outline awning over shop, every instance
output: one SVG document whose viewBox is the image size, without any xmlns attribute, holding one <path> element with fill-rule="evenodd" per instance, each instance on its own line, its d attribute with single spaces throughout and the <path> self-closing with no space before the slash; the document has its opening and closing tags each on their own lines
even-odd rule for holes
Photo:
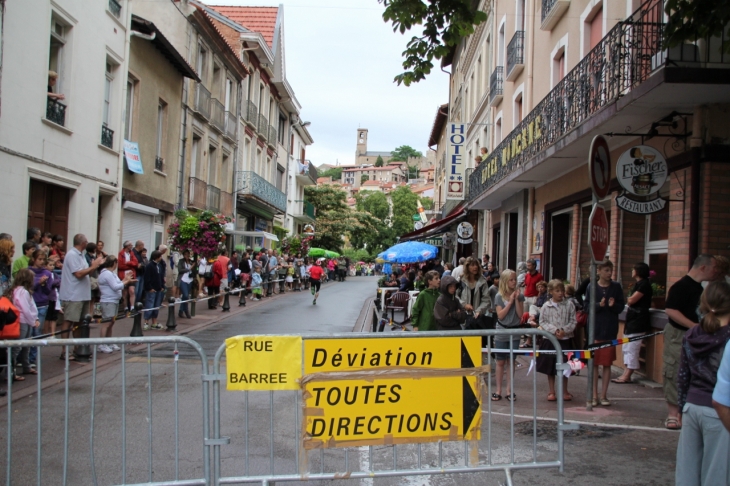
<svg viewBox="0 0 730 486">
<path fill-rule="evenodd" d="M 451 225 L 459 222 L 466 218 L 468 212 L 462 207 L 460 207 L 452 214 L 440 220 L 426 226 L 418 230 L 402 235 L 398 242 L 412 241 L 416 240 L 421 241 L 439 234 L 446 232 Z"/>
<path fill-rule="evenodd" d="M 274 241 L 279 241 L 278 237 L 274 234 L 262 231 L 254 231 L 232 230 L 226 229 L 226 234 L 239 236 L 250 237 L 262 237 Z"/>
</svg>

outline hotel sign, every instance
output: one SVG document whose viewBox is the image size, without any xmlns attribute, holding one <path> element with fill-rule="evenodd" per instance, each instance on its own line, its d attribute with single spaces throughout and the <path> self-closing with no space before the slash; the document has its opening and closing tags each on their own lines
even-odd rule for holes
<svg viewBox="0 0 730 486">
<path fill-rule="evenodd" d="M 660 152 L 650 146 L 641 145 L 630 148 L 620 156 L 616 168 L 616 175 L 618 183 L 625 190 L 617 199 L 617 204 L 621 209 L 638 214 L 650 214 L 662 210 L 666 204 L 666 200 L 659 197 L 657 193 L 665 183 L 668 176 L 668 167 L 666 161 Z"/>
<path fill-rule="evenodd" d="M 466 133 L 466 124 L 449 123 L 448 129 L 447 174 L 447 189 L 446 200 L 463 200 L 465 197 L 465 167 L 464 156 Z"/>
</svg>

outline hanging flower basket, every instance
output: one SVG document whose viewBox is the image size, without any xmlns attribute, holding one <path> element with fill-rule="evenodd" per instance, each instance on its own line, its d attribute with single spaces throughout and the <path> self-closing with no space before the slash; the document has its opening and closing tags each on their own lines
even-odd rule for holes
<svg viewBox="0 0 730 486">
<path fill-rule="evenodd" d="M 211 211 L 204 211 L 194 214 L 190 213 L 186 210 L 180 210 L 175 213 L 175 220 L 168 228 L 170 245 L 173 250 L 181 252 L 188 250 L 194 254 L 208 258 L 214 256 L 222 243 L 226 241 L 225 228 L 226 224 L 231 222 L 230 218 L 222 214 L 216 214 Z"/>
</svg>

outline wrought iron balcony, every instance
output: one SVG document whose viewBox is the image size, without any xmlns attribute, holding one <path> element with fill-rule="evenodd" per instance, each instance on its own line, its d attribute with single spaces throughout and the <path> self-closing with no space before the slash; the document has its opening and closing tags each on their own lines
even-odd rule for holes
<svg viewBox="0 0 730 486">
<path fill-rule="evenodd" d="M 213 185 L 207 184 L 207 209 L 215 212 L 219 212 L 220 208 L 221 190 Z"/>
<path fill-rule="evenodd" d="M 220 131 L 221 133 L 225 132 L 225 111 L 224 106 L 219 100 L 215 99 L 211 99 L 210 105 L 211 107 L 211 114 L 210 121 L 211 125 Z"/>
<path fill-rule="evenodd" d="M 258 122 L 258 110 L 255 104 L 250 100 L 245 102 L 243 113 L 244 119 L 254 127 L 256 127 Z"/>
<path fill-rule="evenodd" d="M 188 207 L 198 209 L 206 209 L 207 203 L 207 190 L 208 186 L 205 181 L 193 177 L 189 177 Z"/>
<path fill-rule="evenodd" d="M 165 171 L 165 167 L 164 158 L 160 157 L 161 156 L 156 156 L 155 161 L 155 170 L 164 173 Z"/>
<path fill-rule="evenodd" d="M 489 95 L 490 105 L 495 107 L 502 100 L 503 96 L 503 86 L 504 82 L 503 78 L 504 68 L 503 66 L 497 66 L 494 70 L 490 77 Z"/>
<path fill-rule="evenodd" d="M 236 189 L 235 193 L 244 197 L 251 197 L 269 206 L 282 213 L 286 212 L 286 195 L 259 175 L 252 171 L 236 171 Z"/>
<path fill-rule="evenodd" d="M 315 220 L 315 208 L 311 203 L 307 201 L 300 200 L 294 202 L 301 202 L 301 209 L 297 208 L 295 211 L 294 217 L 299 220 L 306 222 L 310 222 Z"/>
<path fill-rule="evenodd" d="M 113 149 L 114 131 L 110 129 L 105 125 L 103 123 L 101 131 L 101 144 L 108 148 Z"/>
<path fill-rule="evenodd" d="M 61 126 L 65 126 L 65 117 L 66 105 L 55 99 L 47 98 L 47 104 L 46 119 Z"/>
<path fill-rule="evenodd" d="M 119 3 L 115 0 L 109 0 L 108 3 L 108 7 L 111 13 L 118 18 L 120 17 L 121 9 L 122 7 L 120 3 Z"/>
<path fill-rule="evenodd" d="M 507 49 L 506 79 L 509 81 L 514 81 L 523 69 L 524 65 L 524 31 L 516 31 L 512 39 L 509 43 Z"/>
<path fill-rule="evenodd" d="M 310 218 L 315 219 L 315 209 L 313 205 L 309 202 L 307 201 L 303 201 L 303 214 L 310 217 Z"/>
<path fill-rule="evenodd" d="M 562 16 L 568 9 L 570 5 L 570 0 L 542 0 L 542 23 L 539 29 L 546 31 L 550 31 L 555 26 Z"/>
<path fill-rule="evenodd" d="M 662 66 L 682 64 L 697 68 L 706 67 L 710 70 L 730 61 L 730 57 L 722 51 L 723 42 L 727 39 L 727 35 L 700 39 L 707 47 L 700 53 L 693 44 L 685 44 L 679 49 L 668 49 L 663 45 L 664 9 L 667 0 L 647 1 L 629 17 L 615 26 L 535 107 L 503 140 L 474 171 L 469 180 L 469 199 L 473 199 L 483 194 L 519 167 L 523 166 L 602 109 L 626 95 L 646 81 Z"/>
<path fill-rule="evenodd" d="M 225 214 L 223 215 L 229 216 L 233 215 L 234 211 L 233 201 L 233 197 L 232 193 L 221 191 L 220 196 L 220 213 Z"/>
<path fill-rule="evenodd" d="M 195 100 L 195 111 L 206 119 L 210 119 L 210 106 L 211 94 L 205 87 L 202 83 L 196 83 Z"/>
<path fill-rule="evenodd" d="M 257 129 L 258 133 L 263 137 L 261 138 L 267 139 L 268 137 L 268 131 L 269 127 L 268 120 L 264 115 L 260 114 L 259 113 L 259 117 Z"/>
<path fill-rule="evenodd" d="M 230 112 L 225 112 L 225 121 L 226 119 L 225 128 L 225 133 L 228 138 L 235 141 L 237 137 L 238 120 L 235 114 Z"/>
<path fill-rule="evenodd" d="M 269 144 L 273 147 L 275 147 L 277 142 L 277 137 L 278 133 L 276 129 L 272 126 L 269 126 L 268 140 Z"/>
</svg>

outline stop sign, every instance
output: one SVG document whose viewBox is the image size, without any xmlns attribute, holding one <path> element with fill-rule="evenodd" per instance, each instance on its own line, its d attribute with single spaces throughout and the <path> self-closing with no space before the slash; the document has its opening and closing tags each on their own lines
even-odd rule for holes
<svg viewBox="0 0 730 486">
<path fill-rule="evenodd" d="M 594 261 L 599 262 L 603 261 L 607 250 L 609 241 L 608 224 L 606 213 L 603 207 L 595 203 L 589 219 L 589 237 L 590 245 Z"/>
</svg>

